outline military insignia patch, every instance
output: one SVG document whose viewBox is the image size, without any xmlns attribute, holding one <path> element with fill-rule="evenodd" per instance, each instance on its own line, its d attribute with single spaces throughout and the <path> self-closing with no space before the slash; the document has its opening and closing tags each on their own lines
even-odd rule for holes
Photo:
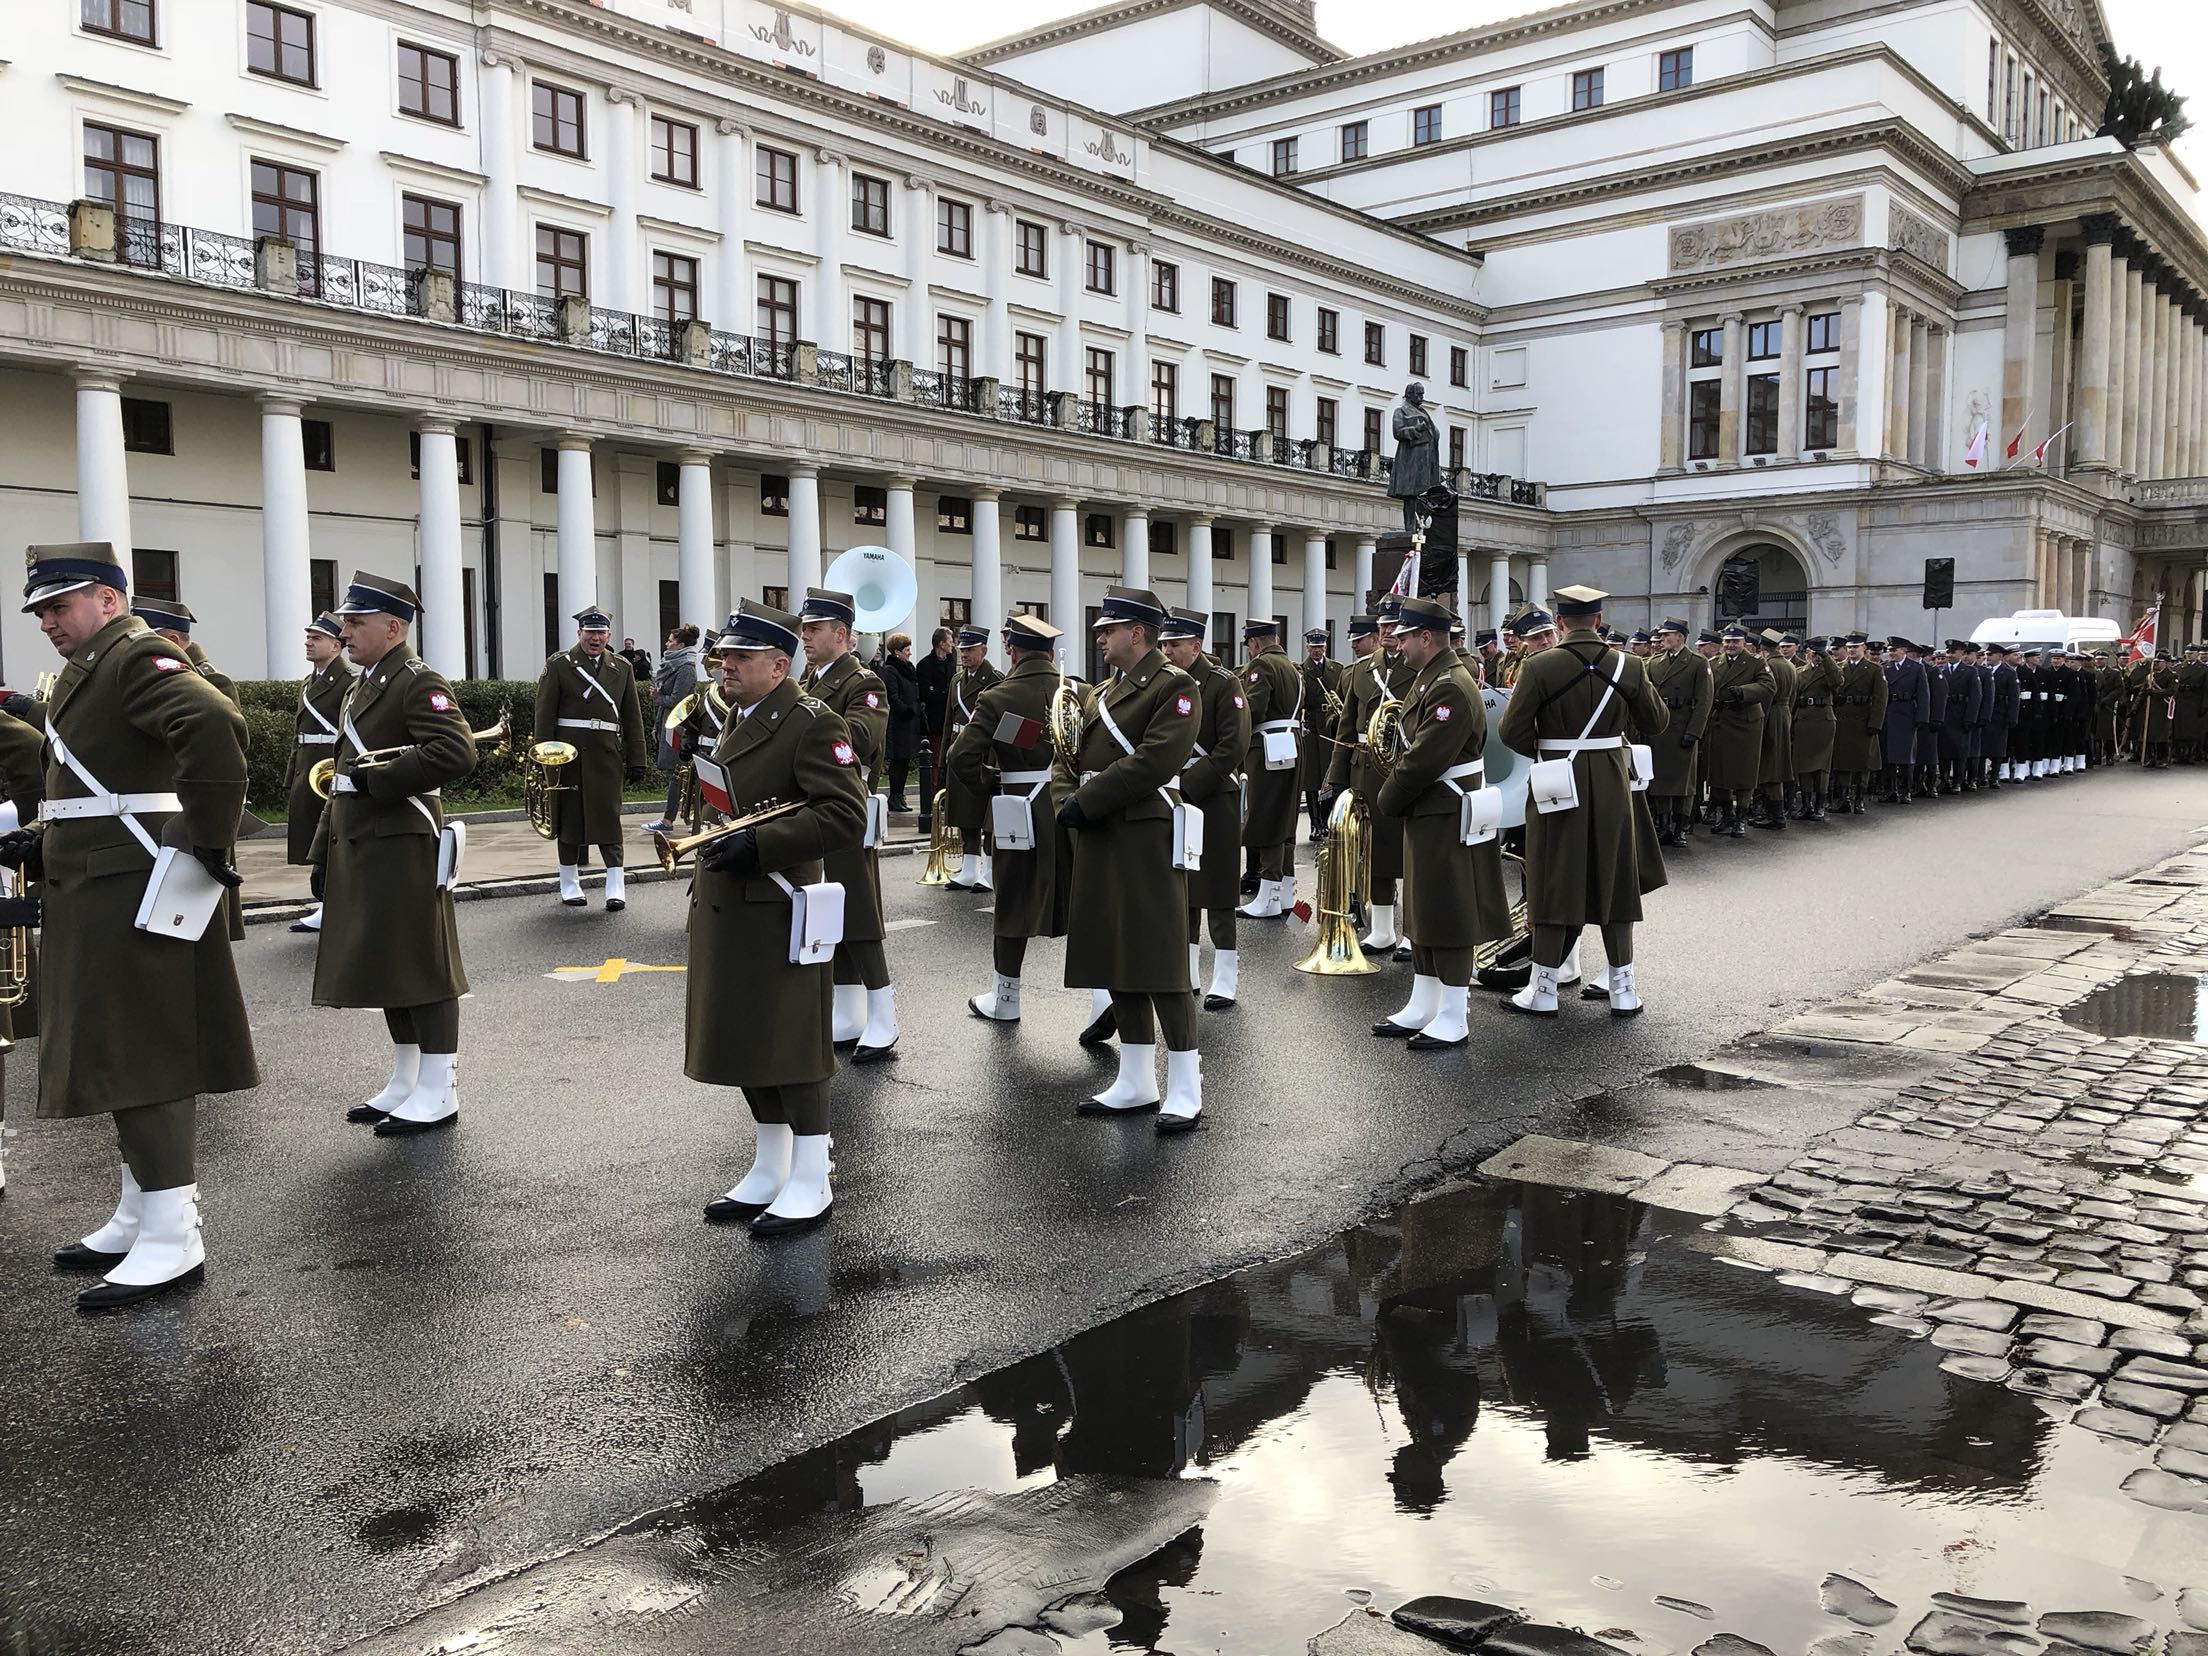
<svg viewBox="0 0 2208 1656">
<path fill-rule="evenodd" d="M 1192 698 L 1186 695 L 1177 696 L 1176 704 L 1177 711 L 1183 715 L 1189 715 L 1193 710 Z"/>
<path fill-rule="evenodd" d="M 879 695 L 875 692 L 866 692 L 865 703 L 870 710 L 880 707 Z"/>
<path fill-rule="evenodd" d="M 185 669 L 187 663 L 172 657 L 163 656 L 154 658 L 152 663 L 157 670 L 165 672 L 181 671 Z"/>
<path fill-rule="evenodd" d="M 451 698 L 443 692 L 433 691 L 428 699 L 432 708 L 441 712 L 451 710 L 454 704 Z"/>
<path fill-rule="evenodd" d="M 1452 716 L 1452 710 L 1448 705 L 1437 706 L 1434 712 L 1435 719 L 1440 722 L 1447 722 Z"/>
<path fill-rule="evenodd" d="M 1238 709 L 1246 707 L 1246 701 L 1243 696 L 1237 693 L 1234 698 L 1235 705 Z"/>
<path fill-rule="evenodd" d="M 855 754 L 852 745 L 846 741 L 841 741 L 834 744 L 832 751 L 833 756 L 839 765 L 849 766 L 855 763 Z"/>
</svg>

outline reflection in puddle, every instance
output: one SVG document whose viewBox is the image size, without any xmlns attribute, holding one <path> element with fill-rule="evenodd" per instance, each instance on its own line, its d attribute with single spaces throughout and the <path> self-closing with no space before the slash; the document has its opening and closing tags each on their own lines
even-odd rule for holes
<svg viewBox="0 0 2208 1656">
<path fill-rule="evenodd" d="M 1783 1652 L 1897 1613 L 1916 1621 L 1941 1590 L 2065 1609 L 2125 1603 L 2124 1576 L 2177 1544 L 2176 1517 L 2108 1497 L 2133 1459 L 2013 1391 L 1941 1374 L 1941 1351 L 1878 1326 L 1846 1299 L 1807 1294 L 1678 1243 L 1708 1241 L 1698 1221 L 1618 1199 L 1507 1185 L 1446 1191 L 1304 1254 L 1154 1304 L 760 1475 L 681 1514 L 707 1548 L 758 1556 L 799 1519 L 967 1487 L 1017 1492 L 1081 1473 L 1217 1480 L 1217 1497 L 1198 1526 L 1110 1581 L 1118 1625 L 1078 1636 L 1068 1650 L 1294 1652 L 1365 1592 L 1382 1608 L 1430 1592 L 1494 1600 L 1605 1635 L 1639 1656 L 1690 1649 L 1718 1627 Z"/>
<path fill-rule="evenodd" d="M 2064 1021 L 2099 1035 L 2138 1037 L 2208 1043 L 2208 975 L 2185 973 L 2151 973 L 2129 976 L 2096 991 L 2060 1014 Z"/>
<path fill-rule="evenodd" d="M 2117 941 L 2131 941 L 2135 936 L 2135 928 L 2122 922 L 2062 914 L 2048 914 L 2031 921 L 2030 925 L 2037 929 L 2092 933 L 2108 936 Z"/>
</svg>

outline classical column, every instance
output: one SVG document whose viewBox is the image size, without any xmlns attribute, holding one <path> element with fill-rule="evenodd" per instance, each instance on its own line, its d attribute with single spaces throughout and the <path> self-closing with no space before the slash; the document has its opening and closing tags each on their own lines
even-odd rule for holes
<svg viewBox="0 0 2208 1656">
<path fill-rule="evenodd" d="M 2168 267 L 2158 260 L 2150 270 L 2149 304 L 2142 339 L 2142 370 L 2147 401 L 2140 458 L 2142 477 L 2157 478 L 2168 476 L 2165 460 L 2168 409 L 2170 309 L 2168 298 Z"/>
<path fill-rule="evenodd" d="M 1456 559 L 1455 586 L 1455 613 L 1459 621 L 1467 630 L 1467 645 L 1469 648 L 1469 633 L 1473 625 L 1472 620 L 1474 599 L 1471 578 L 1471 558 L 1469 550 L 1460 546 Z"/>
<path fill-rule="evenodd" d="M 890 477 L 885 487 L 885 507 L 884 544 L 917 570 L 915 499 L 916 477 L 901 474 Z M 977 610 L 976 621 L 983 625 L 993 625 L 993 621 L 983 619 Z"/>
<path fill-rule="evenodd" d="M 1360 536 L 1356 546 L 1354 580 L 1350 606 L 1352 613 L 1364 612 L 1372 601 L 1373 569 L 1376 553 L 1376 540 L 1369 536 Z"/>
<path fill-rule="evenodd" d="M 845 228 L 848 217 L 848 164 L 844 155 L 825 149 L 818 149 L 813 177 L 814 197 L 820 265 L 811 321 L 800 320 L 800 336 L 812 339 L 819 348 L 842 354 L 850 350 L 850 300 L 843 272 Z"/>
<path fill-rule="evenodd" d="M 1736 311 L 1723 319 L 1722 340 L 1722 374 L 1720 404 L 1718 450 L 1720 463 L 1737 465 L 1741 457 L 1741 395 L 1744 367 L 1742 360 L 1743 334 L 1743 316 Z"/>
<path fill-rule="evenodd" d="M 611 210 L 606 265 L 608 308 L 633 314 L 643 310 L 637 273 L 640 228 L 637 222 L 637 186 L 641 171 L 636 128 L 641 115 L 635 93 L 616 87 L 608 93 L 607 171 Z"/>
<path fill-rule="evenodd" d="M 2004 231 L 2007 250 L 2007 286 L 2004 316 L 2001 439 L 2004 443 L 2040 411 L 2035 408 L 2034 358 L 2037 328 L 2039 265 L 2045 234 L 2041 226 L 2023 226 Z"/>
<path fill-rule="evenodd" d="M 1248 598 L 1249 620 L 1269 620 L 1275 617 L 1275 597 L 1273 588 L 1272 533 L 1266 528 L 1253 526 L 1249 535 L 1249 557 Z"/>
<path fill-rule="evenodd" d="M 591 441 L 583 435 L 565 434 L 558 439 L 556 528 L 559 624 L 555 629 L 556 636 L 565 636 L 566 618 L 597 602 L 597 579 Z"/>
<path fill-rule="evenodd" d="M 1849 457 L 1880 452 L 1890 359 L 1886 295 L 1876 289 L 1842 300 L 1841 387 L 1838 421 L 1838 452 Z"/>
<path fill-rule="evenodd" d="M 2054 279 L 2048 291 L 2047 312 L 2056 323 L 2052 327 L 2043 417 L 2038 423 L 2044 433 L 2052 434 L 2074 424 L 2076 352 L 2069 320 L 2074 314 L 2074 301 L 2081 265 L 2076 253 L 2063 249 L 2054 255 Z M 2057 475 L 2067 473 L 2073 453 L 2074 432 L 2048 449 L 2046 470 Z"/>
<path fill-rule="evenodd" d="M 1930 326 L 1926 343 L 1927 377 L 1923 397 L 1925 424 L 1925 448 L 1920 463 L 1932 471 L 1944 471 L 1948 423 L 1947 408 L 1947 386 L 1950 343 L 1948 328 L 1936 323 Z"/>
<path fill-rule="evenodd" d="M 2108 457 L 2108 401 L 2110 385 L 2113 244 L 2119 221 L 2114 214 L 2084 216 L 2080 223 L 2086 238 L 2082 340 L 2074 452 L 2081 466 L 2104 466 Z"/>
<path fill-rule="evenodd" d="M 1665 471 L 1677 471 L 1684 466 L 1684 453 L 1686 330 L 1683 320 L 1665 321 L 1662 330 L 1662 376 L 1659 468 Z"/>
<path fill-rule="evenodd" d="M 483 71 L 480 82 L 482 153 L 485 181 L 480 211 L 482 243 L 481 279 L 490 286 L 516 290 L 534 287 L 524 280 L 519 234 L 518 159 L 519 121 L 516 109 L 517 66 L 510 57 L 485 51 L 479 55 Z"/>
<path fill-rule="evenodd" d="M 132 550 L 131 507 L 120 407 L 120 379 L 103 374 L 79 373 L 76 377 L 76 471 L 80 540 L 110 543 L 127 571 Z"/>
<path fill-rule="evenodd" d="M 1209 516 L 1197 516 L 1189 521 L 1186 540 L 1188 567 L 1186 607 L 1209 616 L 1214 610 L 1213 521 Z M 1208 644 L 1211 653 L 1223 659 L 1231 658 L 1232 643 L 1213 639 Z"/>
<path fill-rule="evenodd" d="M 815 465 L 801 463 L 790 466 L 788 514 L 788 586 L 793 609 L 806 588 L 820 585 L 822 560 L 819 472 Z"/>
<path fill-rule="evenodd" d="M 1803 396 L 1801 362 L 1804 328 L 1805 305 L 1793 304 L 1783 310 L 1776 459 L 1784 464 L 1799 460 L 1803 448 L 1802 435 Z"/>
<path fill-rule="evenodd" d="M 1548 561 L 1546 554 L 1536 554 L 1530 558 L 1526 597 L 1529 605 L 1545 609 L 1549 607 Z"/>
<path fill-rule="evenodd" d="M 2196 296 L 2190 333 L 2193 370 L 2192 393 L 2184 411 L 2189 434 L 2190 462 L 2187 475 L 2199 476 L 2208 471 L 2208 402 L 2208 333 L 2204 333 L 2204 325 L 2208 325 L 2208 301 Z"/>
<path fill-rule="evenodd" d="M 1489 625 L 1499 633 L 1510 619 L 1510 558 L 1507 552 L 1498 551 L 1491 553 L 1488 589 Z"/>
<path fill-rule="evenodd" d="M 678 457 L 678 620 L 705 626 L 718 626 L 726 612 L 719 606 L 716 588 L 711 456 L 703 450 L 683 450 Z"/>
<path fill-rule="evenodd" d="M 1303 546 L 1303 581 L 1302 585 L 1303 625 L 1304 630 L 1326 627 L 1328 620 L 1328 588 L 1326 558 L 1327 542 L 1323 536 L 1307 534 Z"/>
<path fill-rule="evenodd" d="M 1888 457 L 1904 460 L 1908 459 L 1913 377 L 1911 352 L 1915 317 L 1901 305 L 1891 306 L 1889 363 L 1891 379 L 1884 452 Z"/>
<path fill-rule="evenodd" d="M 972 496 L 971 613 L 974 623 L 989 630 L 991 639 L 988 652 L 993 660 L 1003 661 L 1000 627 L 1007 612 L 1004 599 L 1001 548 L 1002 490 L 994 487 L 977 487 Z"/>
<path fill-rule="evenodd" d="M 1086 267 L 1086 233 L 1081 225 L 1068 222 L 1060 224 L 1055 273 L 1059 319 L 1052 360 L 1046 362 L 1045 389 L 1064 391 L 1082 386 L 1082 373 L 1080 308 Z M 1194 302 L 1184 297 L 1184 304 Z"/>
<path fill-rule="evenodd" d="M 1905 457 L 1910 464 L 1925 465 L 1930 421 L 1929 397 L 1931 329 L 1928 321 L 1922 314 L 1912 314 L 1909 324 L 1908 416 Z"/>
<path fill-rule="evenodd" d="M 743 335 L 752 334 L 756 325 L 756 311 L 748 278 L 746 242 L 754 181 L 747 148 L 749 132 L 739 121 L 723 118 L 716 123 L 721 240 L 714 259 L 717 266 L 716 306 L 710 320 L 717 329 Z"/>
<path fill-rule="evenodd" d="M 538 546 L 534 518 L 541 463 L 541 434 L 508 427 L 510 434 L 486 444 L 491 496 L 496 506 L 495 531 L 500 554 L 495 591 L 497 622 L 490 659 L 518 676 L 546 657 L 544 558 Z"/>
<path fill-rule="evenodd" d="M 466 662 L 466 617 L 463 597 L 461 525 L 457 439 L 453 422 L 433 419 L 419 422 L 419 547 L 421 619 L 417 649 L 430 666 L 449 679 L 464 677 Z M 581 457 L 587 466 L 587 449 Z"/>
<path fill-rule="evenodd" d="M 2129 318 L 2131 237 L 2119 227 L 2113 234 L 2110 251 L 2109 285 L 2108 367 L 2104 402 L 2105 428 L 2103 463 L 2112 469 L 2122 470 L 2129 392 L 2127 384 L 2126 344 Z"/>
<path fill-rule="evenodd" d="M 1054 500 L 1051 511 L 1050 621 L 1062 631 L 1057 653 L 1060 666 L 1079 673 L 1085 660 L 1081 643 L 1085 636 L 1085 619 L 1081 604 L 1079 501 L 1068 498 Z"/>
<path fill-rule="evenodd" d="M 261 397 L 262 538 L 266 672 L 267 677 L 285 676 L 295 663 L 300 632 L 312 615 L 309 523 L 300 403 L 279 397 Z"/>
<path fill-rule="evenodd" d="M 1149 408 L 1148 287 L 1150 245 L 1137 240 L 1125 243 L 1119 274 L 1126 339 L 1119 376 L 1120 390 L 1115 400 L 1121 404 Z"/>
<path fill-rule="evenodd" d="M 2169 361 L 2163 378 L 2162 475 L 2167 477 L 2180 475 L 2181 421 L 2181 399 L 2184 357 L 2183 340 L 2188 325 L 2181 309 L 2185 289 L 2173 269 L 2170 289 L 2165 299 L 2163 349 Z"/>
<path fill-rule="evenodd" d="M 2143 246 L 2135 243 L 2127 275 L 2126 327 L 2122 340 L 2124 352 L 2123 380 L 2126 388 L 2122 426 L 2121 470 L 2130 475 L 2139 476 L 2145 420 L 2144 350 L 2145 316 L 2148 293 L 2145 283 L 2148 255 Z"/>
<path fill-rule="evenodd" d="M 1149 523 L 1146 508 L 1129 508 L 1122 516 L 1120 528 L 1121 585 L 1148 590 L 1151 585 L 1149 541 Z"/>
<path fill-rule="evenodd" d="M 973 373 L 1008 383 L 1013 377 L 1012 332 L 1008 302 L 1000 279 L 983 284 L 987 289 L 986 308 Z M 982 238 L 987 271 L 1000 274 L 1011 268 L 1011 211 L 1006 207 L 992 202 L 982 210 Z M 985 417 L 994 417 L 994 409 L 983 411 Z"/>
</svg>

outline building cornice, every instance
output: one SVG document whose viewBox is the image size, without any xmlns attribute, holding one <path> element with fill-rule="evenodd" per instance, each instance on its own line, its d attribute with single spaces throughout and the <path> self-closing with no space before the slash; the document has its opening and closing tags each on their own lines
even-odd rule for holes
<svg viewBox="0 0 2208 1656">
<path fill-rule="evenodd" d="M 1243 0 L 1124 0 L 1118 4 L 1109 5 L 984 43 L 957 54 L 963 61 L 981 66 L 1196 5 L 1216 10 L 1321 63 L 1340 60 L 1344 54 L 1317 36 L 1296 29 L 1270 13 Z"/>
<path fill-rule="evenodd" d="M 189 102 L 86 77 L 57 72 L 54 79 L 65 89 L 80 96 L 119 102 L 152 112 L 172 116 L 182 114 L 192 106 Z"/>
<path fill-rule="evenodd" d="M 516 194 L 521 200 L 571 213 L 600 217 L 610 216 L 612 209 L 606 204 L 561 193 L 538 186 L 525 184 L 516 186 Z"/>
<path fill-rule="evenodd" d="M 1970 233 L 2056 223 L 2095 213 L 2114 213 L 2196 287 L 2208 288 L 2208 231 L 2189 215 L 2129 151 L 2075 156 L 2029 168 L 2011 169 L 1977 181 L 1965 200 L 1964 231 Z"/>
<path fill-rule="evenodd" d="M 250 136 L 290 143 L 334 155 L 347 147 L 347 140 L 314 132 L 310 130 L 267 121 L 231 111 L 223 118 L 233 129 Z"/>
<path fill-rule="evenodd" d="M 490 182 L 486 174 L 451 166 L 395 151 L 380 151 L 380 159 L 393 170 L 410 172 L 445 183 L 449 186 L 465 188 L 486 188 Z"/>
</svg>

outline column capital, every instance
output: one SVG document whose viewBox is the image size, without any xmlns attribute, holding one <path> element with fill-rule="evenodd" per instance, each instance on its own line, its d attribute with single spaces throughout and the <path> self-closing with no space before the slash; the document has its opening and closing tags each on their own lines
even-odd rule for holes
<svg viewBox="0 0 2208 1656">
<path fill-rule="evenodd" d="M 716 456 L 710 451 L 698 448 L 685 448 L 677 451 L 677 463 L 682 466 L 710 466 Z"/>
<path fill-rule="evenodd" d="M 743 136 L 749 134 L 750 128 L 745 122 L 729 117 L 722 117 L 715 122 L 715 131 L 724 136 Z"/>
<path fill-rule="evenodd" d="M 788 464 L 785 475 L 794 480 L 800 478 L 816 480 L 820 477 L 820 467 L 815 463 L 804 461 L 793 461 Z"/>
<path fill-rule="evenodd" d="M 1006 492 L 1001 486 L 991 485 L 977 485 L 972 490 L 970 498 L 978 502 L 1000 502 Z"/>
<path fill-rule="evenodd" d="M 557 435 L 554 446 L 562 451 L 575 450 L 589 452 L 593 446 L 593 439 L 584 434 L 575 432 L 563 432 Z"/>
<path fill-rule="evenodd" d="M 1686 331 L 1687 323 L 1683 318 L 1668 318 L 1662 322 L 1662 330 L 1668 335 L 1682 334 Z"/>
<path fill-rule="evenodd" d="M 824 147 L 820 147 L 815 149 L 815 160 L 823 166 L 843 166 L 848 164 L 846 156 L 840 152 Z"/>
<path fill-rule="evenodd" d="M 635 107 L 641 103 L 638 94 L 629 88 L 616 86 L 609 89 L 606 95 L 608 104 Z"/>
<path fill-rule="evenodd" d="M 2112 246 L 2122 227 L 2120 215 L 2113 213 L 2083 215 L 2079 220 L 2087 246 Z"/>
<path fill-rule="evenodd" d="M 479 62 L 484 68 L 513 70 L 519 66 L 519 61 L 512 53 L 489 49 L 485 49 L 479 52 Z"/>
<path fill-rule="evenodd" d="M 914 490 L 919 480 L 914 474 L 893 474 L 885 480 L 885 488 L 910 492 Z"/>
<path fill-rule="evenodd" d="M 2043 247 L 2045 239 L 2045 230 L 2043 226 L 2031 225 L 2007 228 L 2003 232 L 2008 254 L 2010 258 L 2036 257 Z"/>
<path fill-rule="evenodd" d="M 416 418 L 414 428 L 417 433 L 423 435 L 457 435 L 458 422 L 449 416 L 437 415 L 423 415 Z M 569 446 L 563 437 L 560 447 Z"/>
<path fill-rule="evenodd" d="M 264 413 L 296 417 L 302 415 L 305 404 L 304 399 L 287 393 L 264 393 L 257 394 L 256 400 Z"/>
<path fill-rule="evenodd" d="M 924 193 L 936 187 L 936 180 L 917 174 L 906 174 L 902 180 L 903 187 L 908 190 Z"/>
<path fill-rule="evenodd" d="M 78 388 L 119 391 L 128 376 L 111 368 L 85 368 L 71 369 L 72 378 Z"/>
<path fill-rule="evenodd" d="M 1216 515 L 1208 512 L 1191 514 L 1186 521 L 1191 528 L 1200 527 L 1208 529 L 1214 526 L 1217 520 Z"/>
<path fill-rule="evenodd" d="M 1052 508 L 1056 510 L 1079 511 L 1082 503 L 1076 498 L 1060 496 L 1052 499 Z"/>
<path fill-rule="evenodd" d="M 1782 314 L 1787 317 L 1801 317 L 1806 314 L 1807 308 L 1806 303 L 1800 302 L 1794 302 L 1783 307 Z"/>
</svg>

